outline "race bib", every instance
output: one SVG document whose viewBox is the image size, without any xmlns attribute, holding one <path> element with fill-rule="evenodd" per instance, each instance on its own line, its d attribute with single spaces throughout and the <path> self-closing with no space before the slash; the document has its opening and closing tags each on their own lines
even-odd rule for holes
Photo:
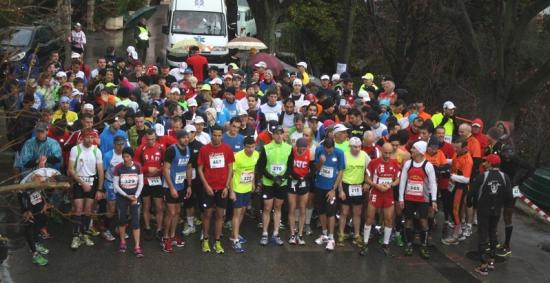
<svg viewBox="0 0 550 283">
<path fill-rule="evenodd" d="M 137 187 L 138 181 L 138 175 L 136 174 L 121 174 L 120 179 L 120 187 L 123 189 L 133 189 Z"/>
<path fill-rule="evenodd" d="M 162 184 L 161 177 L 149 177 L 147 178 L 149 186 L 160 186 Z"/>
<path fill-rule="evenodd" d="M 92 176 L 88 176 L 90 177 L 80 177 L 81 180 L 85 183 L 91 186 L 93 186 L 94 181 L 94 177 Z"/>
<path fill-rule="evenodd" d="M 186 178 L 186 172 L 178 172 L 177 174 L 176 172 L 175 179 L 175 184 L 180 184 L 184 183 L 184 182 Z"/>
<path fill-rule="evenodd" d="M 393 182 L 392 178 L 383 177 L 379 177 L 378 180 L 378 184 L 383 185 L 387 185 L 391 186 L 391 185 Z"/>
<path fill-rule="evenodd" d="M 409 180 L 407 183 L 406 192 L 406 194 L 413 196 L 423 196 L 424 181 L 413 181 Z"/>
<path fill-rule="evenodd" d="M 243 172 L 240 177 L 240 183 L 243 184 L 248 184 L 252 183 L 254 176 L 254 172 Z"/>
<path fill-rule="evenodd" d="M 325 166 L 322 166 L 322 167 L 320 171 L 319 175 L 326 178 L 333 178 L 334 172 L 334 168 Z"/>
<path fill-rule="evenodd" d="M 276 112 L 273 112 L 269 113 L 265 113 L 265 116 L 267 121 L 274 120 L 278 120 L 278 114 Z"/>
<path fill-rule="evenodd" d="M 284 165 L 277 164 L 273 164 L 272 166 L 271 164 L 271 168 L 270 170 L 272 175 L 282 175 L 285 170 L 286 166 Z"/>
<path fill-rule="evenodd" d="M 212 169 L 223 168 L 225 167 L 225 163 L 224 156 L 223 154 L 213 154 L 215 155 L 211 155 L 209 161 L 210 159 L 210 166 Z"/>
<path fill-rule="evenodd" d="M 30 196 L 30 201 L 32 205 L 36 205 L 42 202 L 42 197 L 40 192 L 33 192 Z"/>
<path fill-rule="evenodd" d="M 444 141 L 448 143 L 452 143 L 452 136 L 445 135 L 444 137 Z"/>
<path fill-rule="evenodd" d="M 349 192 L 349 196 L 351 197 L 358 196 L 362 196 L 363 194 L 362 189 L 362 185 L 349 185 L 349 189 L 348 187 Z"/>
<path fill-rule="evenodd" d="M 519 186 L 514 186 L 512 189 L 513 197 L 516 198 L 521 196 L 521 192 L 520 191 Z"/>
<path fill-rule="evenodd" d="M 299 187 L 300 188 L 305 188 L 307 184 L 306 183 L 305 181 L 293 180 L 292 180 L 291 184 L 293 188 L 297 188 L 296 187 L 300 182 Z"/>
</svg>

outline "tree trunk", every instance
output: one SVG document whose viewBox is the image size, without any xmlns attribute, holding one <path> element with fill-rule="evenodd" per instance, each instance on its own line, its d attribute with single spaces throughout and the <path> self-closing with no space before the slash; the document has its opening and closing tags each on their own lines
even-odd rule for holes
<svg viewBox="0 0 550 283">
<path fill-rule="evenodd" d="M 238 33 L 239 33 L 237 25 L 237 21 L 238 9 L 237 0 L 226 0 L 227 14 L 227 21 L 229 33 L 228 36 L 228 40 L 230 41 L 235 38 Z"/>
<path fill-rule="evenodd" d="M 343 31 L 343 38 L 341 39 L 342 45 L 342 50 L 340 58 L 338 58 L 340 64 L 341 63 L 348 64 L 350 57 L 353 38 L 354 11 L 355 9 L 355 0 L 346 0 L 345 6 L 346 12 L 346 18 L 344 22 Z"/>
<path fill-rule="evenodd" d="M 71 59 L 71 47 L 70 43 L 67 39 L 71 32 L 71 0 L 58 0 L 58 11 L 61 24 L 60 28 L 63 39 L 65 43 L 65 57 L 64 55 L 66 65 Z"/>
<path fill-rule="evenodd" d="M 94 20 L 95 4 L 95 0 L 87 0 L 86 19 L 86 26 L 89 31 L 95 31 Z"/>
</svg>

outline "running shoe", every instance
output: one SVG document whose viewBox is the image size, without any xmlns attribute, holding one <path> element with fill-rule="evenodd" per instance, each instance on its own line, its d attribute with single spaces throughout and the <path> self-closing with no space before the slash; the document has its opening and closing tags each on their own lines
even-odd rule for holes
<svg viewBox="0 0 550 283">
<path fill-rule="evenodd" d="M 297 244 L 297 240 L 295 235 L 291 235 L 288 241 L 289 244 L 293 245 Z"/>
<path fill-rule="evenodd" d="M 164 239 L 162 243 L 163 251 L 169 253 L 173 252 L 172 239 L 171 239 L 167 238 L 169 239 Z"/>
<path fill-rule="evenodd" d="M 497 248 L 496 255 L 500 257 L 506 257 L 511 255 L 512 254 L 511 250 L 501 245 Z"/>
<path fill-rule="evenodd" d="M 44 266 L 48 264 L 48 260 L 39 253 L 38 252 L 33 255 L 32 260 L 33 263 L 38 265 L 40 266 Z"/>
<path fill-rule="evenodd" d="M 313 235 L 313 231 L 311 227 L 311 225 L 307 224 L 305 226 L 305 234 L 308 236 Z"/>
<path fill-rule="evenodd" d="M 452 236 L 450 236 L 446 238 L 441 240 L 441 243 L 445 245 L 457 245 L 459 244 L 459 240 L 458 238 L 451 235 Z"/>
<path fill-rule="evenodd" d="M 82 242 L 80 238 L 81 237 L 76 236 L 74 237 L 73 238 L 70 246 L 71 248 L 71 249 L 75 250 L 79 248 L 82 244 Z"/>
<path fill-rule="evenodd" d="M 94 242 L 91 240 L 90 236 L 86 234 L 82 234 L 81 237 L 82 241 L 86 244 L 84 245 L 91 247 L 89 246 L 94 246 Z"/>
<path fill-rule="evenodd" d="M 100 235 L 102 233 L 94 226 L 96 225 L 91 225 L 90 227 L 85 233 L 91 236 L 92 236 L 96 237 Z"/>
<path fill-rule="evenodd" d="M 44 245 L 40 243 L 36 243 L 35 246 L 36 251 L 40 254 L 43 255 L 45 255 L 49 254 L 49 249 L 47 249 Z"/>
<path fill-rule="evenodd" d="M 284 242 L 280 237 L 281 236 L 276 235 L 278 236 L 273 235 L 271 239 L 274 244 L 280 246 L 281 246 L 285 243 Z"/>
<path fill-rule="evenodd" d="M 400 234 L 395 236 L 394 240 L 397 246 L 402 247 L 404 246 L 403 236 Z"/>
<path fill-rule="evenodd" d="M 352 244 L 358 247 L 358 248 L 362 248 L 364 244 L 362 237 L 359 235 L 357 235 L 354 237 L 354 241 L 353 239 Z"/>
<path fill-rule="evenodd" d="M 382 247 L 382 251 L 384 252 L 385 256 L 393 256 L 389 248 L 389 245 L 383 244 Z"/>
<path fill-rule="evenodd" d="M 194 220 L 194 225 L 196 226 L 200 226 L 202 223 L 202 221 L 198 218 L 195 217 Z"/>
<path fill-rule="evenodd" d="M 209 253 L 211 251 L 208 239 L 204 239 L 203 241 L 202 239 L 202 251 L 205 253 Z"/>
<path fill-rule="evenodd" d="M 344 243 L 346 239 L 345 240 L 345 235 L 341 234 L 339 234 L 337 239 L 336 244 L 337 246 L 342 247 L 346 244 Z"/>
<path fill-rule="evenodd" d="M 430 257 L 430 253 L 427 247 L 423 246 L 422 248 L 421 246 L 420 252 L 420 256 L 425 259 L 429 259 Z"/>
<path fill-rule="evenodd" d="M 327 242 L 326 246 L 326 250 L 329 251 L 333 251 L 335 247 L 335 241 L 331 239 L 330 238 Z"/>
<path fill-rule="evenodd" d="M 125 253 L 127 249 L 127 246 L 125 242 L 120 242 L 119 247 L 119 252 L 121 253 Z"/>
<path fill-rule="evenodd" d="M 463 235 L 466 237 L 470 237 L 472 234 L 472 227 L 470 225 L 466 225 L 465 230 L 464 228 Z"/>
<path fill-rule="evenodd" d="M 241 244 L 246 244 L 247 242 L 246 237 L 245 239 L 242 235 L 238 235 L 238 239 Z"/>
<path fill-rule="evenodd" d="M 233 241 L 232 248 L 233 248 L 235 252 L 240 253 L 244 253 L 245 251 L 245 250 L 242 246 L 241 241 L 240 243 L 237 239 L 237 241 Z"/>
<path fill-rule="evenodd" d="M 176 237 L 172 238 L 172 245 L 174 245 L 179 248 L 184 247 L 185 245 L 185 241 L 181 238 L 178 236 L 174 236 Z"/>
<path fill-rule="evenodd" d="M 326 235 L 321 235 L 320 237 L 315 240 L 315 242 L 317 245 L 321 245 L 326 244 L 329 240 L 328 236 Z"/>
<path fill-rule="evenodd" d="M 137 258 L 143 258 L 144 256 L 142 252 L 142 251 L 141 247 L 137 247 L 134 249 L 134 253 Z"/>
<path fill-rule="evenodd" d="M 267 245 L 269 240 L 267 235 L 263 235 L 261 238 L 260 243 L 260 245 L 265 246 Z"/>
<path fill-rule="evenodd" d="M 412 244 L 407 244 L 406 248 L 405 246 L 404 254 L 407 256 L 412 256 L 413 252 L 413 249 Z"/>
<path fill-rule="evenodd" d="M 105 230 L 102 234 L 102 237 L 106 240 L 110 242 L 115 240 L 115 238 L 109 230 Z"/>
<path fill-rule="evenodd" d="M 368 253 L 368 245 L 364 245 L 363 248 L 362 247 L 359 253 L 362 256 L 366 256 Z"/>
<path fill-rule="evenodd" d="M 303 246 L 303 245 L 307 244 L 306 243 L 304 239 L 303 236 L 298 236 L 297 239 L 298 244 Z"/>
<path fill-rule="evenodd" d="M 479 266 L 474 269 L 474 271 L 483 276 L 487 276 L 489 273 L 488 268 L 486 267 L 484 268 L 480 266 Z"/>
<path fill-rule="evenodd" d="M 224 250 L 222 246 L 220 241 L 218 240 L 216 240 L 215 243 L 215 252 L 218 254 L 223 254 L 224 252 Z"/>
<path fill-rule="evenodd" d="M 459 235 L 461 236 L 458 237 L 458 241 L 460 242 L 466 240 L 467 236 L 463 233 Z"/>
<path fill-rule="evenodd" d="M 182 232 L 183 235 L 186 236 L 187 236 L 191 234 L 196 232 L 196 230 L 195 226 L 190 226 L 186 225 L 186 226 Z"/>
<path fill-rule="evenodd" d="M 149 229 L 144 229 L 144 238 L 146 241 L 150 241 L 154 238 L 154 234 L 151 228 L 147 228 Z M 108 230 L 106 232 L 102 232 L 105 234 Z"/>
</svg>

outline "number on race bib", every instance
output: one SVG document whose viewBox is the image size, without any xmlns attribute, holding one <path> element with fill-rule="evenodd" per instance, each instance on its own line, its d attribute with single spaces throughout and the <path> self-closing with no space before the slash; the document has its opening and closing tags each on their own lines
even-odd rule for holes
<svg viewBox="0 0 550 283">
<path fill-rule="evenodd" d="M 349 196 L 351 197 L 358 196 L 362 196 L 362 186 L 360 185 L 349 185 L 349 189 L 348 187 L 349 192 Z"/>
<path fill-rule="evenodd" d="M 407 184 L 406 193 L 407 194 L 413 196 L 422 196 L 423 194 L 423 189 L 424 185 L 423 181 L 413 181 L 409 180 Z"/>
<path fill-rule="evenodd" d="M 281 175 L 285 170 L 286 165 L 274 164 L 272 165 L 271 166 L 271 174 L 274 175 Z"/>
<path fill-rule="evenodd" d="M 214 154 L 210 156 L 210 167 L 214 169 L 219 168 L 224 168 L 225 166 L 224 154 Z"/>
<path fill-rule="evenodd" d="M 252 183 L 254 176 L 254 172 L 243 172 L 241 175 L 240 179 L 240 183 L 243 184 L 248 184 Z"/>
<path fill-rule="evenodd" d="M 177 174 L 176 172 L 175 179 L 175 184 L 180 184 L 184 183 L 184 182 L 186 178 L 186 172 L 178 172 Z"/>
<path fill-rule="evenodd" d="M 383 185 L 391 185 L 393 182 L 392 178 L 383 177 L 379 177 L 378 180 L 378 184 Z"/>
<path fill-rule="evenodd" d="M 161 178 L 159 177 L 149 177 L 147 178 L 149 186 L 160 186 L 162 183 Z"/>
<path fill-rule="evenodd" d="M 92 186 L 94 181 L 94 177 L 80 177 L 80 180 L 81 178 L 83 182 L 91 186 Z"/>
<path fill-rule="evenodd" d="M 521 195 L 521 194 L 520 190 L 518 186 L 514 186 L 512 189 L 514 199 L 515 198 L 522 196 Z"/>
<path fill-rule="evenodd" d="M 32 205 L 36 205 L 42 202 L 42 197 L 40 192 L 33 192 L 30 196 L 30 201 Z"/>
<path fill-rule="evenodd" d="M 334 170 L 334 168 L 325 166 L 322 166 L 322 167 L 319 174 L 320 174 L 320 176 L 327 178 L 333 178 Z"/>
</svg>

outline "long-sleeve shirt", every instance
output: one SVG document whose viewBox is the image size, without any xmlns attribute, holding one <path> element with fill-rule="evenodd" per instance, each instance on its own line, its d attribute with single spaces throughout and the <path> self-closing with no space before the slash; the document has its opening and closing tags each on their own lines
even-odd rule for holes
<svg viewBox="0 0 550 283">
<path fill-rule="evenodd" d="M 430 190 L 424 190 L 424 196 L 426 201 L 428 201 L 428 192 L 431 196 L 431 200 L 436 202 L 437 198 L 437 185 L 434 166 L 428 161 L 424 167 L 424 172 L 427 178 L 424 178 L 424 188 L 428 188 Z M 400 202 L 404 200 L 404 195 L 408 179 L 408 172 L 412 162 L 414 167 L 421 167 L 424 161 L 419 163 L 409 160 L 404 164 L 402 169 L 399 187 L 399 200 Z"/>
</svg>

